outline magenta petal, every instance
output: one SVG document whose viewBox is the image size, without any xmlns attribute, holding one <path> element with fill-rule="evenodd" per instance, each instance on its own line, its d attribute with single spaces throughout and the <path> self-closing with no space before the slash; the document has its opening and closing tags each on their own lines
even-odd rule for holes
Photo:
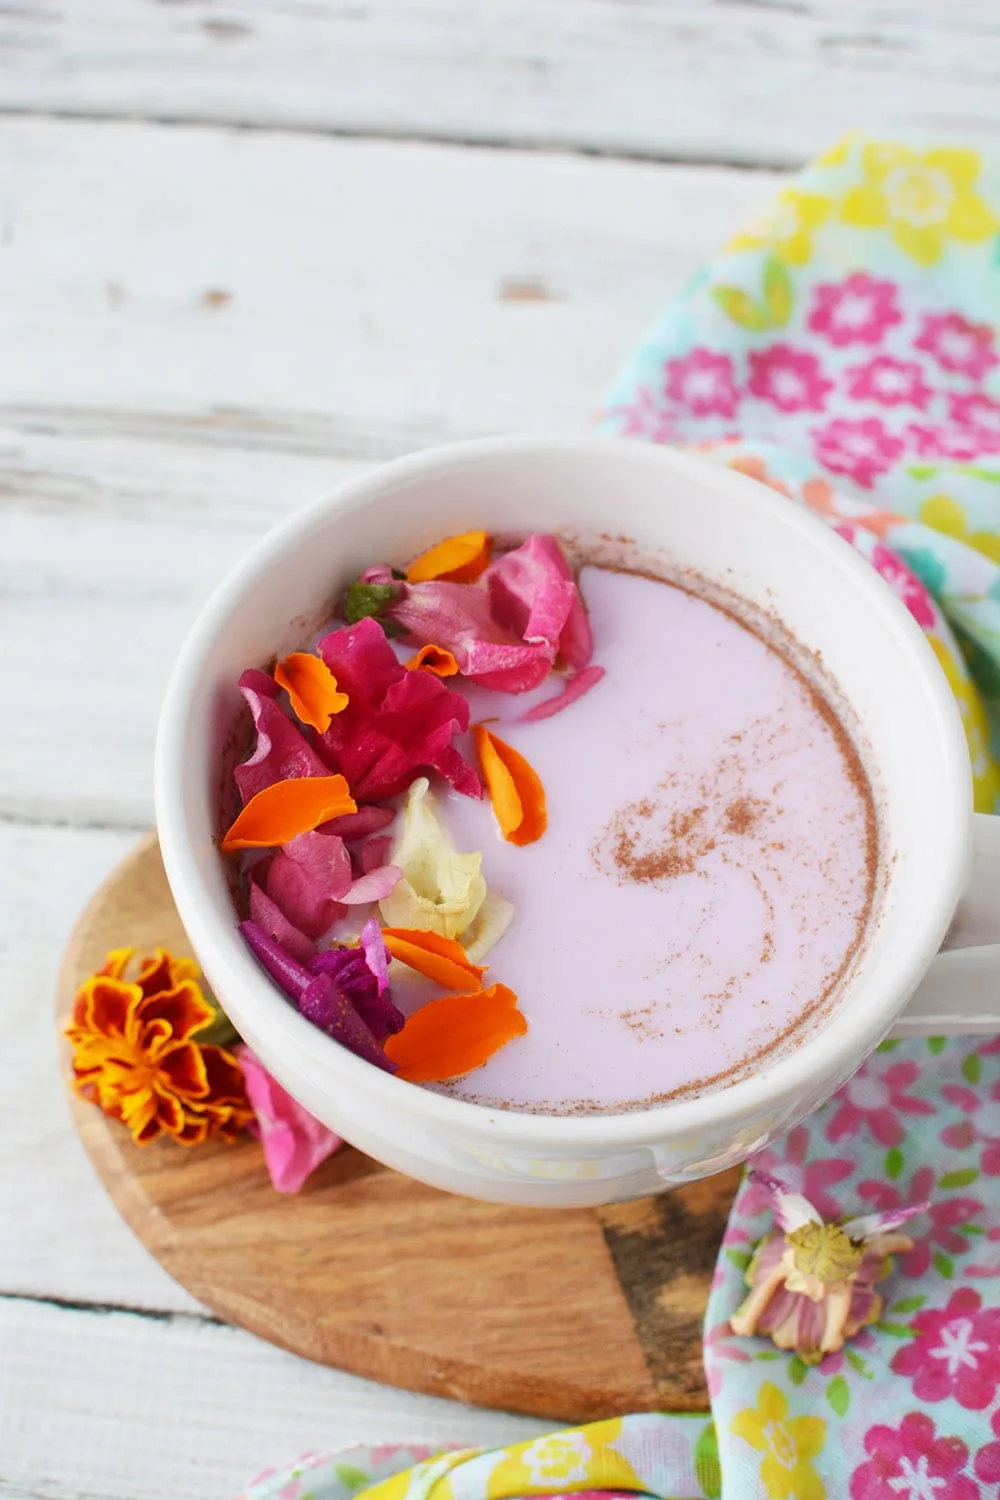
<svg viewBox="0 0 1000 1500">
<path fill-rule="evenodd" d="M 281 909 L 291 923 L 311 938 L 316 939 L 331 926 L 337 915 L 337 905 L 349 899 L 352 873 L 349 854 L 342 838 L 316 830 L 296 836 L 275 855 L 265 876 L 265 888 L 268 895 Z"/>
<path fill-rule="evenodd" d="M 362 931 L 360 940 L 367 966 L 375 979 L 379 994 L 384 994 L 389 989 L 388 964 L 390 956 L 383 939 L 378 919 L 373 915 L 367 921 Z"/>
<path fill-rule="evenodd" d="M 399 867 L 388 865 L 374 869 L 355 880 L 349 890 L 340 898 L 344 905 L 363 905 L 382 900 L 388 895 L 402 877 L 402 871 Z"/>
<path fill-rule="evenodd" d="M 234 769 L 234 776 L 244 803 L 263 789 L 280 780 L 306 776 L 327 776 L 331 771 L 276 702 L 277 687 L 270 676 L 253 668 L 242 673 L 238 685 L 250 709 L 257 732 L 256 748 L 250 758 Z"/>
<path fill-rule="evenodd" d="M 317 650 L 337 679 L 338 688 L 349 695 L 348 711 L 356 711 L 363 706 L 373 708 L 379 704 L 389 686 L 405 674 L 405 669 L 397 658 L 382 629 L 374 619 L 364 618 L 355 624 L 333 631 L 318 642 Z M 336 715 L 334 722 L 343 717 Z"/>
<path fill-rule="evenodd" d="M 349 999 L 377 1041 L 399 1031 L 404 1023 L 404 1017 L 392 1001 L 388 985 L 388 957 L 376 919 L 370 918 L 363 931 L 361 949 L 336 948 L 317 954 L 310 964 L 312 973 L 327 975 L 339 991 Z"/>
<path fill-rule="evenodd" d="M 491 614 L 489 598 L 481 586 L 444 581 L 408 585 L 391 611 L 392 618 L 420 643 L 432 643 L 453 652 L 462 675 L 484 687 L 505 692 L 522 692 L 538 686 L 546 677 L 556 656 L 556 645 L 542 642 L 528 643 L 499 626 Z"/>
<path fill-rule="evenodd" d="M 316 952 L 314 942 L 291 923 L 281 909 L 255 880 L 251 878 L 249 906 L 251 919 L 262 928 L 268 937 L 294 959 L 305 965 Z"/>
<path fill-rule="evenodd" d="M 382 1048 L 349 998 L 329 974 L 320 973 L 314 976 L 299 1002 L 299 1008 L 303 1016 L 325 1033 L 359 1057 L 390 1073 L 396 1073 L 396 1067 L 386 1057 Z"/>
<path fill-rule="evenodd" d="M 317 831 L 338 835 L 347 842 L 358 840 L 377 832 L 391 824 L 397 815 L 393 808 L 369 804 L 359 807 L 355 813 L 343 815 L 320 826 Z"/>
<path fill-rule="evenodd" d="M 256 1119 L 268 1172 L 275 1190 L 285 1193 L 297 1193 L 314 1170 L 342 1144 L 342 1140 L 302 1107 L 268 1072 L 247 1046 L 241 1044 L 236 1050 L 244 1078 L 248 1097 Z"/>
<path fill-rule="evenodd" d="M 244 921 L 239 924 L 239 931 L 262 967 L 288 997 L 298 1002 L 310 984 L 313 977 L 309 970 L 275 943 L 255 921 Z"/>
<path fill-rule="evenodd" d="M 560 653 L 569 666 L 578 670 L 587 665 L 592 653 L 592 638 L 588 620 L 570 568 L 555 538 L 551 535 L 533 534 L 519 547 L 497 559 L 484 576 L 493 616 L 499 625 L 530 643 L 542 642 L 555 653 Z"/>
<path fill-rule="evenodd" d="M 568 679 L 560 692 L 533 707 L 520 716 L 516 722 L 526 723 L 535 722 L 549 718 L 559 713 L 577 701 L 606 675 L 605 668 L 598 665 L 591 665 L 583 669 Z"/>
</svg>

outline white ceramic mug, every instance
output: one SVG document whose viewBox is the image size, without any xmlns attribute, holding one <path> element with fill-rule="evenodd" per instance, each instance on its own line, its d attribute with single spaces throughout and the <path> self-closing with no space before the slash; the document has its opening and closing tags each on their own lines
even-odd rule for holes
<svg viewBox="0 0 1000 1500">
<path fill-rule="evenodd" d="M 847 1079 L 886 1033 L 1000 1032 L 1000 819 L 973 817 L 968 752 L 958 710 L 935 656 L 909 613 L 872 568 L 817 518 L 757 482 L 690 455 L 629 440 L 583 439 L 500 439 L 446 447 L 391 463 L 341 487 L 267 535 L 217 588 L 183 646 L 164 703 L 156 754 L 156 812 L 163 857 L 177 907 L 208 981 L 243 1036 L 281 1083 L 310 1111 L 361 1149 L 404 1173 L 452 1191 L 486 1199 L 554 1206 L 596 1204 L 653 1193 L 740 1161 L 813 1110 Z M 218 848 L 222 748 L 246 709 L 235 685 L 242 670 L 296 648 L 327 620 L 342 586 L 372 561 L 406 559 L 440 538 L 474 526 L 496 531 L 613 530 L 775 613 L 801 645 L 819 654 L 862 727 L 881 822 L 883 889 L 869 939 L 832 1012 L 787 1053 L 719 1092 L 612 1116 L 556 1117 L 495 1110 L 438 1095 L 394 1078 L 353 1056 L 301 1017 L 257 965 L 241 939 Z"/>
</svg>

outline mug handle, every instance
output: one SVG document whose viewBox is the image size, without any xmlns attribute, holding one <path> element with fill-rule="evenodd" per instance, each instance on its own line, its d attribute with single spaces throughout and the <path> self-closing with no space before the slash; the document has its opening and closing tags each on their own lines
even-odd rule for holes
<svg viewBox="0 0 1000 1500">
<path fill-rule="evenodd" d="M 893 1030 L 893 1037 L 940 1035 L 1000 1034 L 1000 816 L 975 814 L 973 832 L 973 861 L 969 880 L 941 948 Z"/>
</svg>

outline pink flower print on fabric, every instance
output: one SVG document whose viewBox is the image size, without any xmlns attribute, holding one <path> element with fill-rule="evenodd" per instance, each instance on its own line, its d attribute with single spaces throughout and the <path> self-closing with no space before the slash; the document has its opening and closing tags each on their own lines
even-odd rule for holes
<svg viewBox="0 0 1000 1500">
<path fill-rule="evenodd" d="M 826 403 L 826 396 L 833 386 L 823 375 L 819 360 L 809 352 L 795 350 L 786 344 L 777 343 L 764 350 L 750 353 L 748 389 L 751 394 L 785 412 L 822 411 Z"/>
<path fill-rule="evenodd" d="M 690 415 L 697 417 L 719 416 L 733 418 L 740 398 L 735 384 L 733 360 L 727 355 L 714 353 L 704 347 L 696 347 L 684 358 L 671 360 L 667 363 L 665 389 L 667 396 L 684 407 Z"/>
<path fill-rule="evenodd" d="M 927 353 L 946 371 L 963 374 L 974 380 L 981 380 L 999 361 L 994 349 L 994 332 L 988 325 L 971 323 L 957 313 L 925 315 L 914 343 L 915 348 Z"/>
<path fill-rule="evenodd" d="M 933 1105 L 907 1091 L 920 1077 L 920 1067 L 914 1062 L 899 1062 L 879 1070 L 873 1059 L 834 1096 L 834 1110 L 826 1129 L 827 1138 L 835 1143 L 864 1129 L 879 1143 L 887 1147 L 897 1146 L 905 1137 L 905 1125 L 899 1116 L 926 1116 L 934 1113 Z M 918 1201 L 927 1194 L 918 1193 L 913 1201 Z"/>
<path fill-rule="evenodd" d="M 827 1191 L 850 1176 L 855 1168 L 851 1161 L 835 1157 L 806 1160 L 807 1153 L 811 1148 L 810 1133 L 804 1126 L 797 1126 L 776 1147 L 770 1147 L 752 1158 L 750 1164 L 764 1173 L 776 1175 L 808 1199 L 826 1220 L 839 1220 L 845 1214 L 845 1205 Z M 773 1212 L 773 1199 L 765 1187 L 755 1181 L 748 1181 L 739 1199 L 740 1217 L 749 1217 Z"/>
<path fill-rule="evenodd" d="M 861 1181 L 857 1190 L 858 1196 L 875 1210 L 884 1212 L 902 1208 L 912 1202 L 931 1201 L 922 1224 L 930 1221 L 927 1231 L 920 1229 L 914 1234 L 914 1248 L 899 1260 L 899 1267 L 904 1276 L 921 1277 L 930 1269 L 935 1248 L 942 1250 L 949 1256 L 958 1257 L 966 1254 L 973 1248 L 970 1240 L 959 1232 L 960 1227 L 972 1220 L 981 1212 L 983 1206 L 979 1199 L 970 1196 L 956 1197 L 941 1197 L 937 1191 L 935 1171 L 925 1164 L 914 1172 L 908 1185 L 894 1186 L 881 1179 Z"/>
<path fill-rule="evenodd" d="M 953 1149 L 969 1153 L 974 1146 L 981 1145 L 982 1151 L 979 1160 L 979 1169 L 987 1176 L 1000 1176 L 1000 1137 L 989 1133 L 989 1127 L 1000 1121 L 1000 1110 L 996 1107 L 1000 1100 L 1000 1082 L 993 1084 L 988 1100 L 963 1085 L 944 1085 L 941 1096 L 949 1103 L 963 1111 L 967 1118 L 953 1123 L 941 1132 L 940 1139 L 943 1144 Z"/>
<path fill-rule="evenodd" d="M 646 386 L 639 387 L 631 405 L 610 408 L 604 415 L 621 417 L 620 435 L 643 437 L 655 443 L 668 443 L 679 439 L 680 433 L 676 415 L 658 404 L 650 389 Z"/>
<path fill-rule="evenodd" d="M 998 1441 L 983 1445 L 979 1450 L 974 1461 L 974 1467 L 977 1477 L 986 1484 L 1000 1484 L 1000 1407 L 991 1415 L 991 1428 Z"/>
<path fill-rule="evenodd" d="M 936 621 L 934 609 L 927 591 L 922 583 L 896 555 L 880 543 L 876 543 L 866 554 L 869 561 L 907 607 L 918 623 L 925 629 L 933 629 Z M 837 524 L 833 529 L 847 541 L 853 544 L 863 528 L 846 523 Z"/>
<path fill-rule="evenodd" d="M 970 430 L 963 431 L 915 423 L 904 428 L 903 436 L 905 443 L 920 457 L 963 463 L 974 461 L 983 451 L 983 446 L 974 432 Z"/>
<path fill-rule="evenodd" d="M 1000 1382 L 1000 1308 L 983 1309 L 980 1293 L 968 1288 L 962 1288 L 953 1293 L 945 1309 L 926 1309 L 916 1314 L 911 1325 L 917 1336 L 897 1352 L 891 1363 L 892 1372 L 911 1378 L 915 1397 L 930 1404 L 952 1398 L 967 1410 L 982 1411 L 991 1405 Z"/>
<path fill-rule="evenodd" d="M 865 1435 L 864 1444 L 869 1459 L 855 1470 L 850 1480 L 850 1500 L 979 1500 L 979 1486 L 963 1472 L 970 1456 L 966 1444 L 956 1436 L 936 1435 L 934 1420 L 922 1412 L 910 1412 L 904 1416 L 898 1428 L 880 1424 L 871 1427 Z"/>
<path fill-rule="evenodd" d="M 814 303 L 808 319 L 808 326 L 838 347 L 860 344 L 877 345 L 882 341 L 889 329 L 903 321 L 897 302 L 897 286 L 892 282 L 875 279 L 864 273 L 854 273 L 839 283 L 820 284 L 816 286 Z"/>
<path fill-rule="evenodd" d="M 934 393 L 924 378 L 922 367 L 916 362 L 900 360 L 881 354 L 866 363 L 846 369 L 844 378 L 847 395 L 858 401 L 872 401 L 883 407 L 912 406 L 924 409 Z"/>
<path fill-rule="evenodd" d="M 955 395 L 950 398 L 949 407 L 952 420 L 977 441 L 980 450 L 995 451 L 1000 449 L 1000 403 L 981 393 L 977 392 L 963 395 Z"/>
<path fill-rule="evenodd" d="M 812 432 L 813 450 L 817 460 L 832 472 L 850 477 L 861 488 L 870 489 L 878 476 L 886 472 L 902 454 L 904 445 L 900 438 L 889 432 L 878 418 L 871 417 L 858 420 L 838 418 Z"/>
</svg>

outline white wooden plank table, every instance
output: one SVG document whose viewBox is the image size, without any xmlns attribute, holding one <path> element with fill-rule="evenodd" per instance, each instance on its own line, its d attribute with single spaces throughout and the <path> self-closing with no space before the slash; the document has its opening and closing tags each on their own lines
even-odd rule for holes
<svg viewBox="0 0 1000 1500">
<path fill-rule="evenodd" d="M 4 665 L 0 753 L 0 1496 L 29 1500 L 226 1500 L 261 1467 L 352 1440 L 499 1441 L 540 1430 L 540 1424 L 394 1391 L 307 1364 L 213 1320 L 144 1253 L 104 1197 L 74 1137 L 56 1068 L 50 1012 L 60 947 L 87 895 L 151 821 L 150 764 L 158 696 L 184 628 L 219 575 L 271 523 L 351 471 L 429 442 L 495 431 L 580 428 L 630 342 L 708 253 L 773 192 L 775 174 L 850 125 L 999 131 L 1000 13 L 992 0 L 836 4 L 818 0 L 370 0 L 91 0 L 79 6 L 24 0 L 0 9 L 0 635 Z"/>
</svg>

